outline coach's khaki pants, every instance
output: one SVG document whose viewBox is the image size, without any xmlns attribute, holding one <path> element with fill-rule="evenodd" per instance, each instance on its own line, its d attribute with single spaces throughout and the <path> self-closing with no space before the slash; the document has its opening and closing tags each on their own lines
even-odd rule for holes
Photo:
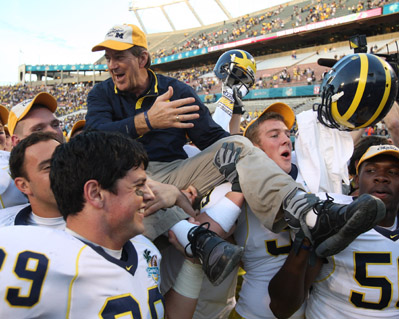
<svg viewBox="0 0 399 319">
<path fill-rule="evenodd" d="M 275 232 L 281 231 L 286 225 L 282 217 L 282 202 L 286 195 L 295 188 L 304 189 L 301 185 L 297 183 L 261 150 L 253 146 L 247 138 L 240 136 L 230 136 L 216 142 L 195 156 L 184 160 L 178 160 L 171 162 L 150 162 L 146 172 L 153 179 L 165 183 L 172 184 L 182 190 L 190 185 L 195 186 L 201 194 L 205 194 L 209 190 L 223 182 L 224 178 L 213 164 L 213 158 L 224 142 L 234 142 L 235 147 L 241 147 L 242 151 L 237 166 L 237 170 L 242 191 L 247 202 L 252 210 L 266 228 Z M 160 211 L 154 214 L 159 216 L 149 216 L 145 218 L 146 227 L 152 230 L 150 235 L 146 230 L 146 235 L 153 239 L 163 233 L 180 220 L 189 217 L 179 207 L 173 207 L 165 211 Z"/>
</svg>

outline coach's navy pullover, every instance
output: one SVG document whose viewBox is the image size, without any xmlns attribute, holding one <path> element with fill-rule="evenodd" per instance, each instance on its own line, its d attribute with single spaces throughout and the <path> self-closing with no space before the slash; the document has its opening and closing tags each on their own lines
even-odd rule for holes
<svg viewBox="0 0 399 319">
<path fill-rule="evenodd" d="M 223 137 L 229 136 L 229 134 L 212 120 L 209 110 L 205 106 L 191 87 L 182 82 L 172 78 L 157 74 L 149 70 L 150 81 L 151 83 L 146 93 L 138 97 L 133 94 L 118 91 L 111 78 L 101 83 L 95 85 L 88 95 L 88 109 L 86 117 L 86 125 L 85 129 L 90 128 L 107 131 L 116 131 L 127 134 L 141 142 L 144 146 L 148 154 L 150 161 L 156 161 L 169 162 L 178 159 L 184 159 L 188 157 L 183 149 L 183 145 L 187 142 L 187 137 L 201 150 L 207 147 Z M 199 111 L 200 117 L 192 121 L 187 121 L 194 123 L 194 127 L 189 129 L 170 128 L 168 129 L 155 129 L 142 136 L 138 136 L 135 127 L 134 116 L 151 108 L 157 97 L 167 92 L 169 86 L 173 86 L 173 95 L 170 100 L 192 97 L 196 98 L 195 104 L 200 107 Z"/>
</svg>

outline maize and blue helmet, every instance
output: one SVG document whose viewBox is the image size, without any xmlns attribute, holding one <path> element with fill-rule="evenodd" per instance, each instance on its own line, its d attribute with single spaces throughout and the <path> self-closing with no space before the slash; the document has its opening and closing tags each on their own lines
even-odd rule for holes
<svg viewBox="0 0 399 319">
<path fill-rule="evenodd" d="M 243 50 L 229 50 L 221 55 L 218 60 L 214 68 L 214 72 L 216 76 L 220 79 L 224 81 L 224 83 L 230 87 L 241 84 L 245 86 L 249 91 L 249 88 L 253 86 L 255 82 L 256 64 L 255 60 L 251 54 Z"/>
<path fill-rule="evenodd" d="M 336 63 L 326 75 L 320 87 L 320 94 L 323 101 L 319 104 L 315 104 L 313 109 L 317 109 L 319 121 L 329 127 L 349 131 L 370 126 L 375 124 L 385 117 L 391 108 L 396 98 L 398 90 L 398 79 L 393 69 L 384 59 L 372 54 L 362 53 L 348 55 Z"/>
</svg>

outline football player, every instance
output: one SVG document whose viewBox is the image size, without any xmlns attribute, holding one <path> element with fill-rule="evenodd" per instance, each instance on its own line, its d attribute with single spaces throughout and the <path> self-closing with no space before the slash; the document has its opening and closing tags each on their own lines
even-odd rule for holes
<svg viewBox="0 0 399 319">
<path fill-rule="evenodd" d="M 57 205 L 50 187 L 49 175 L 51 157 L 55 149 L 60 143 L 56 135 L 49 132 L 34 133 L 23 139 L 13 148 L 10 158 L 10 166 L 11 176 L 18 190 L 28 198 L 29 204 L 15 206 L 4 209 L 0 216 L 0 226 L 21 225 L 33 225 L 61 229 L 65 229 L 65 223 L 59 212 Z"/>
<path fill-rule="evenodd" d="M 5 132 L 5 128 L 8 122 L 9 110 L 5 107 L 0 104 L 0 166 L 1 164 L 0 173 L 0 208 L 3 209 L 7 207 L 11 207 L 16 205 L 23 204 L 27 202 L 27 200 L 15 186 L 10 176 L 9 167 L 9 160 L 10 154 L 9 147 L 5 146 L 10 142 L 7 139 Z"/>
<path fill-rule="evenodd" d="M 59 145 L 52 156 L 50 177 L 52 190 L 60 211 L 66 221 L 66 231 L 60 231 L 28 226 L 13 226 L 0 228 L 0 271 L 1 317 L 14 318 L 36 317 L 63 318 L 99 317 L 104 318 L 128 315 L 134 318 L 191 318 L 203 277 L 201 266 L 190 261 L 185 262 L 173 287 L 164 297 L 160 294 L 158 286 L 160 279 L 159 265 L 161 260 L 159 252 L 151 242 L 140 235 L 144 230 L 143 222 L 145 205 L 154 196 L 146 183 L 145 168 L 149 160 L 140 144 L 116 133 L 90 132 L 80 134 L 68 143 Z M 176 237 L 171 233 L 171 241 L 176 243 Z"/>
<path fill-rule="evenodd" d="M 275 318 L 269 306 L 270 300 L 268 292 L 268 287 L 270 280 L 283 264 L 291 248 L 291 237 L 288 229 L 277 234 L 270 231 L 261 225 L 249 206 L 245 203 L 242 209 L 234 235 L 238 244 L 244 246 L 243 268 L 246 272 L 243 277 L 243 282 L 236 307 L 231 316 L 233 318 L 242 318 L 246 317 L 257 318 Z M 291 108 L 284 103 L 277 102 L 266 108 L 261 114 L 258 119 L 251 122 L 243 134 L 250 139 L 252 143 L 266 153 L 277 165 L 298 182 L 302 183 L 304 188 L 308 188 L 301 175 L 296 163 L 295 157 L 292 156 L 292 144 L 290 138 L 290 130 L 295 124 L 295 115 Z M 338 225 L 344 225 L 351 217 L 343 213 L 348 209 L 343 206 L 335 206 L 325 202 L 324 207 L 318 206 L 319 212 L 325 221 L 330 220 Z M 352 237 L 348 241 L 353 240 L 356 236 L 372 227 L 375 223 L 375 213 L 372 220 L 364 223 L 357 222 L 351 226 Z M 319 224 L 314 224 L 313 231 L 328 234 L 330 230 Z M 304 313 L 304 305 L 295 314 L 291 313 L 292 318 L 302 318 Z M 365 219 L 369 217 L 367 213 L 363 212 Z M 358 210 L 353 205 L 351 209 Z"/>
<path fill-rule="evenodd" d="M 285 264 L 272 280 L 269 287 L 272 301 L 271 307 L 277 317 L 287 318 L 303 300 L 309 291 L 309 286 L 313 286 L 308 298 L 306 310 L 306 318 L 360 318 L 396 318 L 399 314 L 397 304 L 399 293 L 397 285 L 398 279 L 398 264 L 399 250 L 396 241 L 399 233 L 397 221 L 397 214 L 399 206 L 398 180 L 399 168 L 399 149 L 392 145 L 374 145 L 367 150 L 357 164 L 359 194 L 371 194 L 381 199 L 386 207 L 386 215 L 374 228 L 360 235 L 344 250 L 313 267 L 308 267 L 310 252 L 310 248 L 305 241 L 297 255 L 291 252 Z"/>
<path fill-rule="evenodd" d="M 60 142 L 64 139 L 60 126 L 60 121 L 55 117 L 54 113 L 57 107 L 57 102 L 55 98 L 46 92 L 40 92 L 32 99 L 25 100 L 12 108 L 9 113 L 4 107 L 0 108 L 2 116 L 3 125 L 8 124 L 8 128 L 11 140 L 13 146 L 17 145 L 20 141 L 34 132 L 41 131 L 51 132 L 56 135 Z M 1 180 L 0 193 L 2 197 L 1 206 L 3 208 L 26 204 L 28 199 L 17 189 L 10 175 L 8 164 L 10 152 L 1 152 L 1 160 L 5 164 L 0 172 L 0 182 Z M 7 115 L 6 119 L 3 115 Z"/>
</svg>

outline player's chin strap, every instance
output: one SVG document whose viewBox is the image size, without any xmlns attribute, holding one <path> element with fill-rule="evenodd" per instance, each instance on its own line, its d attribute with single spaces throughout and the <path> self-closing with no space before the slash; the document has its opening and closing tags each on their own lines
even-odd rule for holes
<svg viewBox="0 0 399 319">
<path fill-rule="evenodd" d="M 292 245 L 292 248 L 296 255 L 298 254 L 300 249 L 304 249 L 305 250 L 310 251 L 309 261 L 309 265 L 313 267 L 316 264 L 317 256 L 314 250 L 312 245 L 306 246 L 303 242 L 306 236 L 302 230 L 299 230 L 295 235 L 295 239 Z"/>
</svg>

